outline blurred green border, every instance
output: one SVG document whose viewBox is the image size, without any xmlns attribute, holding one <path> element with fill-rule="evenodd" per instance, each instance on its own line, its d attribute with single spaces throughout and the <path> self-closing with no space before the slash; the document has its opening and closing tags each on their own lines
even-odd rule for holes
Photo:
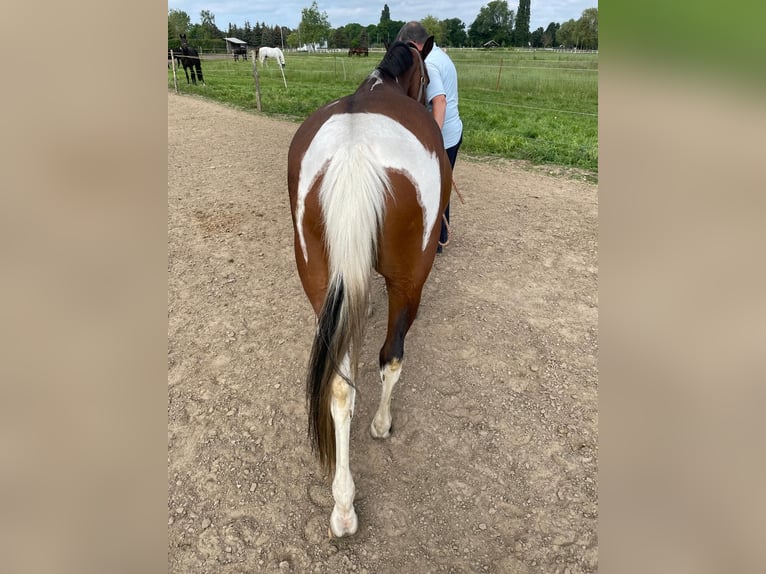
<svg viewBox="0 0 766 574">
<path fill-rule="evenodd" d="M 599 44 L 602 58 L 607 62 L 615 57 L 638 61 L 679 73 L 761 89 L 766 86 L 766 40 L 763 31 L 766 26 L 766 1 L 733 2 L 693 1 L 644 0 L 637 2 L 610 0 L 599 2 Z"/>
</svg>

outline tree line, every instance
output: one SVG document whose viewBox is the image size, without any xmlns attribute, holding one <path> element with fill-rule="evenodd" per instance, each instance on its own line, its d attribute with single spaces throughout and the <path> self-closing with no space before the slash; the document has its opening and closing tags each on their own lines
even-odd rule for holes
<svg viewBox="0 0 766 574">
<path fill-rule="evenodd" d="M 179 34 L 185 33 L 191 43 L 205 51 L 225 51 L 225 37 L 237 37 L 252 46 L 279 46 L 294 48 L 310 45 L 324 45 L 328 48 L 381 47 L 387 42 L 393 41 L 404 21 L 392 20 L 388 5 L 384 4 L 379 23 L 366 26 L 353 22 L 333 29 L 325 12 L 320 12 L 316 0 L 309 7 L 302 9 L 301 20 L 297 29 L 262 22 L 253 24 L 246 20 L 242 27 L 229 23 L 225 33 L 216 26 L 214 14 L 208 10 L 201 10 L 199 23 L 193 25 L 187 12 L 173 9 L 168 12 L 168 48 L 178 48 Z M 481 8 L 474 21 L 468 26 L 457 17 L 441 20 L 429 15 L 420 20 L 428 31 L 433 34 L 438 45 L 448 47 L 480 47 L 492 42 L 505 47 L 525 47 L 542 48 L 559 47 L 585 49 L 598 49 L 598 7 L 585 9 L 578 20 L 571 19 L 562 23 L 551 22 L 545 29 L 541 27 L 533 31 L 529 29 L 531 0 L 519 0 L 517 11 L 510 10 L 507 0 L 493 0 Z"/>
</svg>

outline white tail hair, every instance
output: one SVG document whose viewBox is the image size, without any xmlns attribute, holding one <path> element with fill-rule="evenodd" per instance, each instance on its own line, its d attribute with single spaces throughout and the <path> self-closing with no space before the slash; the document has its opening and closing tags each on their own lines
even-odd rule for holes
<svg viewBox="0 0 766 574">
<path fill-rule="evenodd" d="M 377 241 L 385 210 L 385 195 L 390 183 L 384 167 L 371 158 L 376 156 L 363 144 L 355 147 L 344 147 L 334 152 L 327 163 L 319 193 L 319 198 L 324 221 L 325 241 L 329 262 L 329 276 L 326 297 L 320 312 L 309 364 L 307 383 L 307 396 L 309 403 L 309 434 L 323 466 L 332 469 L 335 464 L 335 433 L 330 408 L 330 397 L 331 382 L 336 373 L 355 386 L 366 320 L 370 278 L 377 251 Z M 347 360 L 347 369 L 339 370 L 342 363 Z"/>
<path fill-rule="evenodd" d="M 374 160 L 374 153 L 362 144 L 348 148 L 341 148 L 336 151 L 326 169 L 319 195 L 324 218 L 326 239 L 330 265 L 330 281 L 343 276 L 346 289 L 351 292 L 356 288 L 367 288 L 377 249 L 377 239 L 384 215 L 386 190 L 391 186 L 384 166 Z"/>
</svg>

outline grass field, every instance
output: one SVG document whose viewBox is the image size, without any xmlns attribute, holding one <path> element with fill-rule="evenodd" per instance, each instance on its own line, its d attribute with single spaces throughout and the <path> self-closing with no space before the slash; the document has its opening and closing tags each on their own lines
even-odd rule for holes
<svg viewBox="0 0 766 574">
<path fill-rule="evenodd" d="M 489 51 L 452 49 L 448 52 L 456 66 L 459 78 L 460 113 L 464 124 L 464 140 L 460 152 L 476 156 L 494 156 L 576 168 L 592 172 L 595 179 L 598 169 L 598 55 L 566 52 L 493 50 Z M 319 54 L 287 53 L 285 73 L 287 89 L 276 65 L 270 62 L 266 69 L 259 66 L 262 112 L 301 121 L 321 105 L 354 91 L 381 59 L 384 53 L 371 51 L 369 57 L 349 57 L 344 53 Z M 197 94 L 248 110 L 256 110 L 255 86 L 251 63 L 228 59 L 203 59 L 203 71 L 207 86 L 188 85 L 181 69 L 178 83 L 180 92 Z M 168 88 L 173 89 L 173 75 L 168 70 Z"/>
</svg>

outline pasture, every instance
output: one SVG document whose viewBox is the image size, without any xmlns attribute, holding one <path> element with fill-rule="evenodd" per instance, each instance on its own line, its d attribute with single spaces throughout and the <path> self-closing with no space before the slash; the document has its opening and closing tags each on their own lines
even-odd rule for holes
<svg viewBox="0 0 766 574">
<path fill-rule="evenodd" d="M 460 109 L 464 124 L 464 138 L 461 154 L 528 160 L 536 164 L 552 164 L 589 172 L 591 180 L 595 180 L 598 169 L 598 54 L 569 52 L 451 49 L 447 52 L 455 63 L 459 75 Z M 348 57 L 347 52 L 314 54 L 285 52 L 287 88 L 277 67 L 273 64 L 259 70 L 262 111 L 267 114 L 301 121 L 324 103 L 353 92 L 383 57 L 382 50 L 372 50 L 368 57 Z M 196 94 L 250 111 L 256 110 L 255 87 L 251 62 L 234 62 L 233 57 L 203 56 L 202 64 L 207 86 L 190 86 L 183 78 L 179 83 L 180 92 Z M 173 90 L 172 72 L 168 71 L 168 87 Z"/>
<path fill-rule="evenodd" d="M 377 573 L 590 573 L 598 571 L 598 334 L 597 187 L 580 179 L 548 176 L 547 169 L 522 169 L 513 162 L 458 159 L 454 173 L 466 202 L 452 201 L 452 241 L 437 259 L 425 286 L 418 316 L 406 340 L 404 372 L 394 392 L 392 436 L 384 441 L 371 438 L 369 427 L 380 395 L 378 351 L 386 329 L 386 294 L 380 276 L 372 282 L 373 310 L 363 348 L 351 440 L 359 531 L 350 538 L 328 540 L 328 517 L 334 505 L 329 480 L 321 472 L 308 444 L 304 378 L 315 322 L 296 270 L 286 177 L 288 145 L 299 124 L 168 91 L 168 570 L 171 574 L 257 572 Z M 208 87 L 221 89 L 214 67 L 202 62 Z"/>
</svg>

